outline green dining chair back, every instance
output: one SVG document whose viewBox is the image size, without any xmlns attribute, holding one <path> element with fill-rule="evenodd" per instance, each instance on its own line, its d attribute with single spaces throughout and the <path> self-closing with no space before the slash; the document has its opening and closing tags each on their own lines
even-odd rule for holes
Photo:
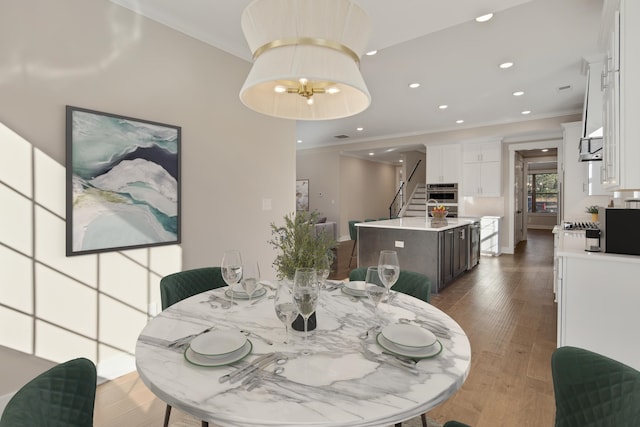
<svg viewBox="0 0 640 427">
<path fill-rule="evenodd" d="M 182 300 L 205 291 L 222 287 L 227 285 L 222 276 L 221 267 L 203 267 L 201 268 L 187 270 L 171 274 L 166 276 L 161 279 L 160 284 L 162 308 L 164 310 L 174 304 Z M 172 407 L 167 403 L 163 426 L 167 427 L 169 422 Z M 209 422 L 203 421 L 201 423 L 202 427 L 207 427 Z"/>
<path fill-rule="evenodd" d="M 168 275 L 162 278 L 160 282 L 161 300 L 163 310 L 176 303 L 184 299 L 205 291 L 218 288 L 227 285 L 222 276 L 221 267 L 204 267 L 179 272 Z"/>
<path fill-rule="evenodd" d="M 353 259 L 357 244 L 357 227 L 354 225 L 362 221 L 356 220 L 349 220 L 348 223 L 350 239 L 351 240 L 353 241 L 353 245 L 351 254 L 348 266 L 350 269 L 352 260 Z"/>
<path fill-rule="evenodd" d="M 430 304 L 431 292 L 431 283 L 427 276 L 420 273 L 404 270 L 400 270 L 400 273 L 397 282 L 393 285 L 392 290 L 400 292 L 415 297 L 424 301 Z M 367 267 L 353 269 L 348 276 L 350 281 L 365 281 Z"/>
<path fill-rule="evenodd" d="M 470 427 L 470 426 L 461 422 L 453 420 L 449 421 L 448 421 L 442 426 L 445 427 Z"/>
<path fill-rule="evenodd" d="M 469 425 L 453 420 L 449 421 L 448 421 L 441 427 L 470 427 Z M 422 427 L 428 427 L 429 423 L 428 424 L 427 418 L 425 414 L 421 414 L 421 417 Z M 395 427 L 402 427 L 402 423 L 397 423 L 396 422 Z"/>
<path fill-rule="evenodd" d="M 626 365 L 602 355 L 580 348 L 567 346 L 556 349 L 552 356 L 551 364 L 556 406 L 555 427 L 594 427 L 598 426 L 635 427 L 640 426 L 640 372 Z"/>
<path fill-rule="evenodd" d="M 36 377 L 21 388 L 16 393 L 8 402 L 0 419 L 0 427 L 28 427 L 51 426 L 87 427 L 93 426 L 93 415 L 94 411 L 97 377 L 95 364 L 86 358 L 77 358 L 55 366 Z"/>
</svg>

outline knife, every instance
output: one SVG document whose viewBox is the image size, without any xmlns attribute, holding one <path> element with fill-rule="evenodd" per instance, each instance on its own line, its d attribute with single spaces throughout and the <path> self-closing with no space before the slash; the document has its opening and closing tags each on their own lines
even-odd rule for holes
<svg viewBox="0 0 640 427">
<path fill-rule="evenodd" d="M 235 371 L 229 374 L 224 375 L 219 378 L 219 383 L 223 383 L 244 373 L 249 370 L 257 364 L 264 360 L 275 356 L 276 353 L 266 353 L 253 361 L 246 366 Z"/>
</svg>

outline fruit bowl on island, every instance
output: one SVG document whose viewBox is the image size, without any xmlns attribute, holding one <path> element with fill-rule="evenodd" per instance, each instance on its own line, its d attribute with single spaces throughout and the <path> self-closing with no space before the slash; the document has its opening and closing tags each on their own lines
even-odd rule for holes
<svg viewBox="0 0 640 427">
<path fill-rule="evenodd" d="M 448 214 L 448 212 L 444 206 L 440 205 L 441 206 L 434 207 L 430 212 L 433 218 L 445 218 Z"/>
</svg>

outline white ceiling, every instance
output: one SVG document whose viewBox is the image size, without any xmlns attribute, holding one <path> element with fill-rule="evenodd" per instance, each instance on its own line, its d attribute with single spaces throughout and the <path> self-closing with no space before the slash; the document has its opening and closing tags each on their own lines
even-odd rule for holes
<svg viewBox="0 0 640 427">
<path fill-rule="evenodd" d="M 372 104 L 365 112 L 348 118 L 326 121 L 299 121 L 297 125 L 298 148 L 378 140 L 393 137 L 508 123 L 577 113 L 581 112 L 586 82 L 583 67 L 583 58 L 593 58 L 599 51 L 600 18 L 603 0 L 354 0 L 368 12 L 373 22 L 373 30 L 368 50 L 378 49 L 378 55 L 362 57 L 361 70 L 372 97 Z M 250 62 L 251 54 L 240 28 L 240 15 L 250 0 L 110 0 Z M 494 11 L 495 17 L 487 23 L 476 23 L 474 17 Z M 497 66 L 507 60 L 516 63 L 511 69 L 503 70 Z M 380 157 L 391 161 L 397 156 L 397 151 Z M 421 82 L 419 89 L 409 89 L 408 83 Z M 517 98 L 511 94 L 518 89 L 526 93 Z M 355 155 L 367 155 L 369 150 L 358 150 Z M 336 135 L 347 135 L 347 139 L 336 139 Z M 449 106 L 443 110 L 438 108 L 442 103 Z M 525 109 L 532 112 L 526 116 L 521 114 Z M 454 122 L 459 119 L 465 120 L 461 125 Z"/>
</svg>

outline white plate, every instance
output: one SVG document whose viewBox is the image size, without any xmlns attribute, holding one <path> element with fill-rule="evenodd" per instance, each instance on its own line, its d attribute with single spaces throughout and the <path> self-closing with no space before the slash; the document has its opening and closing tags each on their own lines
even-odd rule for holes
<svg viewBox="0 0 640 427">
<path fill-rule="evenodd" d="M 244 346 L 224 357 L 220 358 L 213 358 L 199 354 L 193 351 L 189 345 L 184 352 L 184 358 L 190 363 L 198 366 L 209 367 L 224 366 L 238 361 L 244 358 L 252 352 L 252 342 L 248 339 Z"/>
<path fill-rule="evenodd" d="M 246 344 L 247 337 L 238 330 L 215 330 L 200 335 L 196 337 L 191 341 L 190 346 L 193 352 L 197 353 L 204 356 L 221 358 L 225 357 L 238 350 Z"/>
<path fill-rule="evenodd" d="M 345 283 L 341 290 L 348 295 L 363 297 L 361 296 L 367 296 L 365 288 L 365 281 L 350 281 Z"/>
<path fill-rule="evenodd" d="M 225 291 L 225 295 L 230 298 L 239 299 L 249 299 L 249 295 L 243 290 L 242 291 L 241 285 L 237 285 L 232 289 L 228 289 Z M 265 286 L 260 286 L 253 292 L 252 299 L 260 298 L 266 294 L 267 290 Z"/>
<path fill-rule="evenodd" d="M 380 332 L 376 338 L 378 344 L 384 349 L 393 354 L 414 359 L 424 359 L 433 357 L 441 353 L 443 347 L 438 339 L 435 344 L 425 348 L 410 350 L 406 348 L 398 346 L 388 341 Z"/>
<path fill-rule="evenodd" d="M 409 324 L 392 324 L 385 327 L 381 332 L 384 338 L 396 345 L 404 347 L 409 350 L 427 347 L 433 345 L 437 340 L 436 336 L 430 331 L 424 328 Z"/>
</svg>

